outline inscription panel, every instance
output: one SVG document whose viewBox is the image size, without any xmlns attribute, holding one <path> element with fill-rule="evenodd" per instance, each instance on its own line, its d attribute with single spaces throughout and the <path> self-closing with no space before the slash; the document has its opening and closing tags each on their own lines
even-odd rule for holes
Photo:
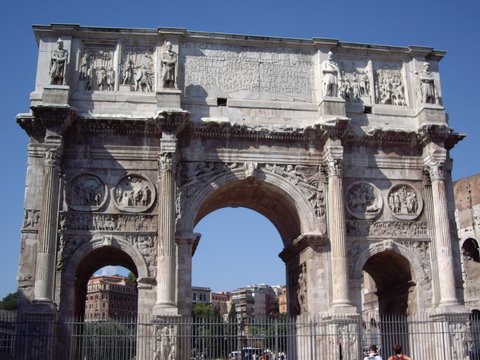
<svg viewBox="0 0 480 360">
<path fill-rule="evenodd" d="M 205 92 L 211 95 L 216 92 L 234 97 L 260 98 L 274 100 L 296 100 L 311 101 L 312 97 L 313 61 L 311 52 L 289 49 L 269 49 L 262 52 L 256 48 L 244 46 L 228 46 L 222 45 L 189 43 L 182 47 L 181 61 L 185 67 L 184 89 L 187 96 L 205 96 Z"/>
</svg>

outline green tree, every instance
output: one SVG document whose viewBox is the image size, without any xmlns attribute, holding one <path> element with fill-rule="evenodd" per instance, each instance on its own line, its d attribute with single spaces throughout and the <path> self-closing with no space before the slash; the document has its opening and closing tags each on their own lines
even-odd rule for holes
<svg viewBox="0 0 480 360">
<path fill-rule="evenodd" d="M 197 303 L 192 305 L 192 316 L 197 317 L 218 317 L 219 315 L 218 309 L 211 304 Z"/>
<path fill-rule="evenodd" d="M 126 283 L 135 284 L 137 283 L 137 279 L 135 275 L 131 272 L 130 271 L 126 279 Z"/>
<path fill-rule="evenodd" d="M 17 301 L 19 296 L 19 292 L 17 291 L 18 292 L 8 294 L 8 295 L 3 298 L 0 302 L 0 310 L 16 310 L 17 308 Z"/>
</svg>

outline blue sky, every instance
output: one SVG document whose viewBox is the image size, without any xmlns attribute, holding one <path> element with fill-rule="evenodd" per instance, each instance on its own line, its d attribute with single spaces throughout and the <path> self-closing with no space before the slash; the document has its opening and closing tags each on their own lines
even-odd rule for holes
<svg viewBox="0 0 480 360">
<path fill-rule="evenodd" d="M 31 28 L 31 24 L 71 23 L 90 26 L 151 28 L 162 27 L 176 27 L 196 31 L 249 34 L 298 38 L 324 37 L 338 39 L 342 41 L 403 46 L 424 45 L 448 51 L 440 66 L 443 98 L 452 128 L 469 136 L 451 152 L 454 159 L 454 179 L 480 173 L 480 162 L 477 155 L 480 126 L 476 106 L 480 100 L 480 73 L 478 63 L 480 56 L 480 4 L 478 0 L 401 1 L 379 0 L 352 1 L 252 0 L 233 1 L 229 0 L 137 1 L 125 0 L 88 2 L 67 0 L 63 1 L 41 0 L 3 1 L 0 18 L 0 38 L 2 46 L 1 67 L 0 106 L 0 152 L 3 168 L 0 180 L 3 191 L 0 219 L 2 230 L 0 260 L 3 272 L 0 284 L 0 298 L 16 289 L 16 284 L 26 167 L 27 136 L 15 123 L 15 114 L 28 111 L 30 93 L 34 87 L 37 47 Z M 282 249 L 278 234 L 268 220 L 250 211 L 238 209 L 228 209 L 208 216 L 196 227 L 203 235 L 203 240 L 194 259 L 194 283 L 218 290 L 224 288 L 225 281 L 232 288 L 254 282 L 284 283 L 284 270 L 276 255 Z M 228 279 L 221 280 L 218 269 L 228 268 L 231 272 Z M 242 233 L 246 229 L 253 229 L 252 233 Z M 245 261 L 250 264 L 247 272 Z"/>
</svg>

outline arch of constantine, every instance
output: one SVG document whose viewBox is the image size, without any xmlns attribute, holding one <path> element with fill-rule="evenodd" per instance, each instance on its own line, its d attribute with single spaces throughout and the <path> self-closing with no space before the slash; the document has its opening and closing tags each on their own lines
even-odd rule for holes
<svg viewBox="0 0 480 360">
<path fill-rule="evenodd" d="M 24 224 L 22 230 L 19 282 L 22 310 L 32 316 L 49 314 L 62 318 L 83 316 L 87 279 L 104 265 L 122 265 L 138 276 L 139 312 L 156 318 L 188 316 L 191 308 L 192 255 L 201 236 L 193 228 L 204 216 L 222 207 L 243 206 L 265 215 L 277 227 L 283 242 L 282 259 L 286 267 L 289 308 L 293 315 L 324 314 L 354 318 L 362 313 L 367 283 L 374 284 L 380 313 L 409 315 L 427 312 L 452 327 L 466 327 L 460 261 L 455 230 L 450 150 L 463 136 L 450 129 L 442 102 L 439 63 L 445 52 L 426 47 L 397 47 L 347 43 L 330 39 L 303 40 L 194 32 L 178 29 L 125 29 L 54 25 L 33 27 L 39 48 L 35 87 L 30 97 L 31 112 L 19 114 L 16 120 L 29 137 Z M 449 337 L 450 342 L 462 349 L 464 339 Z M 359 358 L 354 349 L 346 358 Z M 139 353 L 136 358 L 154 358 Z"/>
</svg>

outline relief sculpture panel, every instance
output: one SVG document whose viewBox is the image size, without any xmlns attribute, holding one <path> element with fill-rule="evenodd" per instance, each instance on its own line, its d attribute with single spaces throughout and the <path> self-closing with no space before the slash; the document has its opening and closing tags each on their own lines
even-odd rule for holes
<svg viewBox="0 0 480 360">
<path fill-rule="evenodd" d="M 407 103 L 405 95 L 405 84 L 401 70 L 401 64 L 384 64 L 376 68 L 375 73 L 375 91 L 376 103 L 380 104 L 402 106 L 407 106 Z"/>
<path fill-rule="evenodd" d="M 412 220 L 418 217 L 422 211 L 423 203 L 421 196 L 417 192 L 414 188 L 407 184 L 399 184 L 394 186 L 389 190 L 388 195 L 388 205 L 392 213 L 396 218 L 404 220 Z"/>
<path fill-rule="evenodd" d="M 124 47 L 121 62 L 121 90 L 126 89 L 127 91 L 148 92 L 154 91 L 154 48 L 150 46 L 136 46 L 126 45 Z"/>
<path fill-rule="evenodd" d="M 379 215 L 383 207 L 383 200 L 379 189 L 371 183 L 361 181 L 353 183 L 349 186 L 346 192 L 345 201 L 346 207 L 350 214 L 356 218 L 361 219 L 374 219 Z"/>
<path fill-rule="evenodd" d="M 155 188 L 151 182 L 144 177 L 139 175 L 132 174 L 123 178 L 117 185 L 114 190 L 114 204 L 122 211 L 135 213 L 140 212 L 144 212 L 150 208 L 155 200 Z"/>
<path fill-rule="evenodd" d="M 115 74 L 114 55 L 115 45 L 101 45 L 85 44 L 83 53 L 81 57 L 79 68 L 79 90 L 94 91 L 94 90 L 105 91 L 115 91 Z"/>
<path fill-rule="evenodd" d="M 105 203 L 107 199 L 107 190 L 105 184 L 96 175 L 90 174 L 82 174 L 75 177 L 67 184 L 66 197 L 67 204 L 71 209 L 81 211 L 95 211 L 101 208 Z"/>
<path fill-rule="evenodd" d="M 340 96 L 348 102 L 365 102 L 370 103 L 371 87 L 369 75 L 368 64 L 367 62 L 343 61 L 340 63 L 341 71 L 339 96 Z"/>
<path fill-rule="evenodd" d="M 279 100 L 299 100 L 310 101 L 312 97 L 313 62 L 311 52 L 292 49 L 285 50 L 272 48 L 264 51 L 252 47 L 242 46 L 241 47 L 209 44 L 199 44 L 189 43 L 182 47 L 181 62 L 185 67 L 185 76 L 184 83 L 186 96 L 199 96 L 201 92 L 196 93 L 196 89 L 206 91 L 220 91 L 235 97 L 236 95 L 245 97 L 256 98 L 261 94 L 264 98 L 279 99 L 279 95 L 285 97 Z"/>
</svg>

